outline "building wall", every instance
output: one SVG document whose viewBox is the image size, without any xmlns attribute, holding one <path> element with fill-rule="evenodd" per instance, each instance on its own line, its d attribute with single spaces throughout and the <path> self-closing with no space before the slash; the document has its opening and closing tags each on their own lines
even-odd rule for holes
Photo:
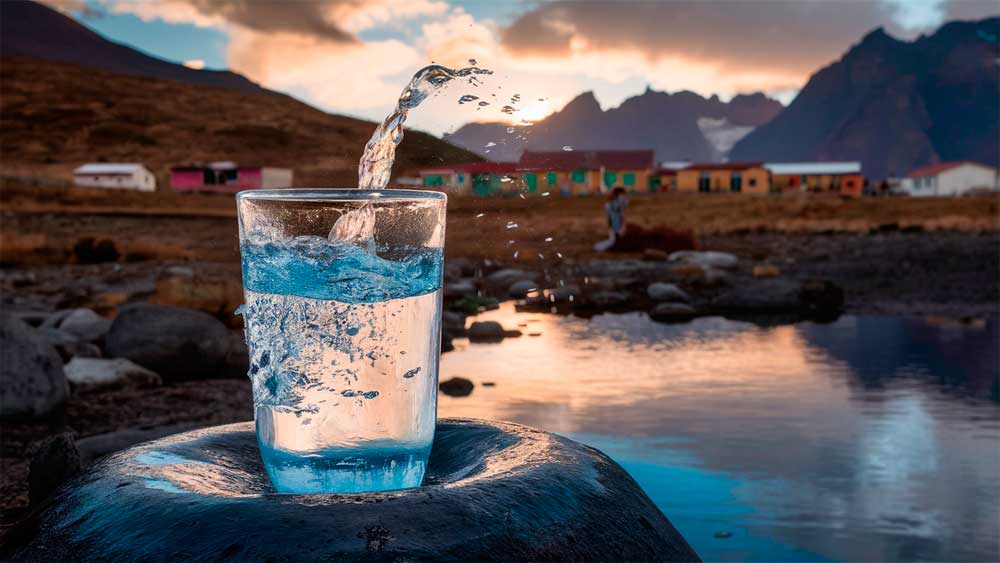
<svg viewBox="0 0 1000 563">
<path fill-rule="evenodd" d="M 770 174 L 767 169 L 760 167 L 747 169 L 742 171 L 742 181 L 741 192 L 751 194 L 766 194 L 771 191 L 770 178 Z"/>
<path fill-rule="evenodd" d="M 263 189 L 269 189 L 290 188 L 293 184 L 293 172 L 291 169 L 271 167 L 264 167 L 259 169 L 240 169 L 240 183 L 243 184 L 244 172 L 248 172 L 247 179 L 247 183 L 251 183 L 253 178 L 257 181 L 257 186 Z"/>
<path fill-rule="evenodd" d="M 171 171 L 170 176 L 170 187 L 175 190 L 191 190 L 200 189 L 203 185 L 203 173 L 199 170 L 191 171 Z"/>
<path fill-rule="evenodd" d="M 864 179 L 863 174 L 813 174 L 809 175 L 789 174 L 774 174 L 771 179 L 772 191 L 777 192 L 832 192 L 850 195 L 861 195 L 863 189 Z"/>
<path fill-rule="evenodd" d="M 677 171 L 676 180 L 677 191 L 682 192 L 698 192 L 698 182 L 701 171 L 692 169 L 685 169 Z"/>
<path fill-rule="evenodd" d="M 937 195 L 947 196 L 960 195 L 976 189 L 996 189 L 996 171 L 988 168 L 968 164 L 949 169 L 937 175 Z"/>
<path fill-rule="evenodd" d="M 131 174 L 74 174 L 74 184 L 81 187 L 90 187 L 120 189 L 127 189 L 141 191 L 155 191 L 155 176 L 150 172 L 146 170 L 140 170 Z"/>
</svg>

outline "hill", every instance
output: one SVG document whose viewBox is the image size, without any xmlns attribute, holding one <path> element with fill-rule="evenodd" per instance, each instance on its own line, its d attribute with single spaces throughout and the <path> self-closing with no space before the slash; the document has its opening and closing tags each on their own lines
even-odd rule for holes
<svg viewBox="0 0 1000 563">
<path fill-rule="evenodd" d="M 972 160 L 996 166 L 1000 148 L 998 144 L 998 100 L 1000 96 L 997 67 L 997 43 L 1000 32 L 1000 17 L 974 22 L 950 22 L 934 33 L 911 42 L 899 41 L 877 28 L 837 61 L 814 74 L 790 106 L 769 123 L 752 132 L 737 143 L 729 156 L 734 160 L 861 160 L 866 174 L 874 179 L 903 174 L 919 166 L 954 160 Z"/>
<path fill-rule="evenodd" d="M 714 161 L 723 158 L 736 139 L 770 120 L 783 109 L 780 103 L 759 93 L 737 96 L 727 103 L 714 96 L 707 98 L 685 91 L 672 94 L 647 89 L 643 94 L 629 98 L 619 106 L 606 111 L 602 110 L 592 92 L 581 94 L 559 111 L 527 127 L 511 127 L 505 123 L 469 123 L 447 137 L 449 141 L 493 160 L 504 161 L 516 160 L 523 150 L 557 150 L 566 145 L 579 149 L 654 149 L 658 160 L 681 160 Z"/>
<path fill-rule="evenodd" d="M 5 56 L 21 56 L 74 64 L 124 74 L 187 82 L 191 84 L 224 87 L 250 92 L 267 91 L 259 85 L 238 74 L 229 71 L 195 70 L 145 54 L 125 45 L 110 41 L 69 17 L 47 6 L 32 1 L 16 0 L 0 2 L 0 52 Z"/>
<path fill-rule="evenodd" d="M 5 175 L 69 179 L 71 170 L 85 161 L 144 162 L 158 177 L 159 186 L 166 185 L 168 166 L 200 161 L 229 160 L 245 163 L 294 168 L 296 186 L 355 186 L 357 161 L 376 124 L 362 120 L 328 114 L 285 95 L 265 90 L 252 92 L 99 71 L 75 65 L 16 57 L 4 57 L 0 66 L 0 151 Z M 477 160 L 476 156 L 427 134 L 407 131 L 394 169 L 399 172 L 446 162 Z"/>
</svg>

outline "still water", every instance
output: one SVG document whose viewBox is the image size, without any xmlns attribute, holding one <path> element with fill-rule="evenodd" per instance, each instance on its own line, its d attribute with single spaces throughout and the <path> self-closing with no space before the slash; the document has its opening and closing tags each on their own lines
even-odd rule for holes
<svg viewBox="0 0 1000 563">
<path fill-rule="evenodd" d="M 710 317 L 680 325 L 655 324 L 642 313 L 597 316 L 592 319 L 516 313 L 508 304 L 475 320 L 499 320 L 509 329 L 519 325 L 525 336 L 493 344 L 474 344 L 457 339 L 455 351 L 442 356 L 441 379 L 461 375 L 477 383 L 470 397 L 440 397 L 439 416 L 508 420 L 560 433 L 603 450 L 631 474 L 706 561 L 1000 561 L 1000 336 L 996 319 L 980 325 L 956 325 L 940 321 L 883 317 L 844 317 L 833 323 L 765 327 Z"/>
</svg>

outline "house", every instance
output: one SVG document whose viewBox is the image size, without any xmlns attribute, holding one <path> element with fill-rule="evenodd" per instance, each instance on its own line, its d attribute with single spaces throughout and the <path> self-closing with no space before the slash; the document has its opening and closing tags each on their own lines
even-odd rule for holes
<svg viewBox="0 0 1000 563">
<path fill-rule="evenodd" d="M 631 192 L 654 190 L 659 177 L 655 173 L 654 151 L 650 150 L 629 151 L 557 151 L 549 152 L 525 151 L 517 165 L 517 170 L 522 176 L 526 189 L 529 193 L 538 191 L 545 192 L 557 191 L 564 195 L 583 195 L 606 192 L 616 187 L 621 187 Z"/>
<path fill-rule="evenodd" d="M 650 192 L 672 192 L 677 191 L 677 172 L 691 165 L 690 161 L 665 161 L 660 163 L 660 167 L 655 174 L 658 178 L 652 182 L 655 186 L 651 185 Z"/>
<path fill-rule="evenodd" d="M 1000 187 L 1000 181 L 998 169 L 974 162 L 963 161 L 959 162 L 949 162 L 917 169 L 911 172 L 903 182 L 903 190 L 914 196 L 954 196 L 983 191 L 997 191 Z"/>
<path fill-rule="evenodd" d="M 676 171 L 676 190 L 680 192 L 700 192 L 704 193 L 721 192 L 727 192 L 761 194 L 770 193 L 770 172 L 764 167 L 762 162 L 754 161 L 746 162 L 712 163 L 693 163 L 684 168 Z"/>
<path fill-rule="evenodd" d="M 208 191 L 234 193 L 242 190 L 287 188 L 292 186 L 293 174 L 292 170 L 284 168 L 253 166 L 240 166 L 233 162 L 226 161 L 199 165 L 172 167 L 170 173 L 170 187 L 176 191 Z"/>
<path fill-rule="evenodd" d="M 519 185 L 520 176 L 517 172 L 517 164 L 508 162 L 478 162 L 455 165 L 450 167 L 442 167 L 420 170 L 421 183 L 424 188 L 437 189 L 458 195 L 496 195 L 506 191 L 513 191 L 515 186 Z"/>
<path fill-rule="evenodd" d="M 88 163 L 77 168 L 72 172 L 75 186 L 134 190 L 151 192 L 156 190 L 156 177 L 142 163 Z"/>
<path fill-rule="evenodd" d="M 860 162 L 797 162 L 795 163 L 768 163 L 763 166 L 771 172 L 771 191 L 779 193 L 792 192 L 832 193 L 861 196 L 865 184 Z"/>
</svg>

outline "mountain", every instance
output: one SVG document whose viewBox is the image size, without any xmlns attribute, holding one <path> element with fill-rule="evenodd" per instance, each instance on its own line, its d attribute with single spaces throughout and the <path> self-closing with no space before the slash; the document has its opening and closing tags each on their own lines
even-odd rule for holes
<svg viewBox="0 0 1000 563">
<path fill-rule="evenodd" d="M 513 127 L 505 123 L 469 123 L 447 137 L 448 141 L 493 160 L 502 161 L 517 160 L 523 150 L 560 150 L 564 145 L 583 150 L 617 149 L 654 149 L 658 160 L 680 160 L 713 161 L 721 159 L 739 136 L 767 122 L 783 109 L 780 103 L 759 93 L 737 96 L 727 103 L 714 96 L 706 99 L 692 92 L 684 91 L 672 94 L 647 89 L 643 94 L 629 98 L 619 106 L 603 111 L 591 91 L 579 95 L 561 110 L 527 127 Z"/>
<path fill-rule="evenodd" d="M 815 73 L 789 106 L 770 122 L 754 130 L 735 145 L 730 154 L 732 160 L 861 160 L 865 174 L 875 179 L 904 174 L 920 166 L 955 160 L 971 160 L 997 166 L 1000 87 L 998 80 L 998 37 L 1000 33 L 1000 17 L 973 22 L 950 22 L 936 32 L 909 42 L 897 40 L 877 28 L 837 61 Z"/>
<path fill-rule="evenodd" d="M 0 52 L 5 56 L 22 56 L 68 63 L 123 74 L 186 82 L 197 85 L 223 87 L 249 92 L 261 92 L 265 89 L 241 75 L 228 71 L 196 70 L 147 55 L 125 45 L 110 41 L 69 17 L 42 4 L 23 0 L 5 0 L 0 3 Z"/>
<path fill-rule="evenodd" d="M 75 65 L 18 57 L 0 58 L 0 145 L 4 176 L 69 179 L 72 168 L 87 162 L 141 162 L 157 174 L 159 185 L 164 185 L 168 167 L 202 161 L 232 160 L 246 164 L 281 166 L 295 169 L 295 186 L 332 187 L 357 185 L 357 161 L 376 124 L 371 122 L 325 113 L 285 95 L 267 91 L 251 92 L 100 71 Z M 475 155 L 424 133 L 408 130 L 397 154 L 395 172 L 406 172 L 443 163 L 479 160 Z"/>
</svg>

